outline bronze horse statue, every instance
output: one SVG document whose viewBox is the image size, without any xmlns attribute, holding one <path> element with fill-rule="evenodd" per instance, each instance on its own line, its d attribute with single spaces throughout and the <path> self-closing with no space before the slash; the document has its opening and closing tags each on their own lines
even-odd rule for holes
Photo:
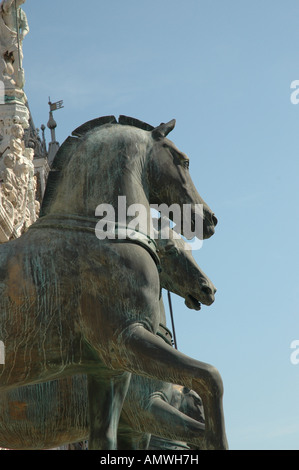
<svg viewBox="0 0 299 470">
<path fill-rule="evenodd" d="M 16 389 L 5 391 L 0 394 L 0 447 L 20 450 L 48 449 L 88 439 L 88 420 L 87 378 L 84 374 L 44 383 L 20 387 Z M 133 374 L 123 408 L 118 431 L 117 449 L 141 450 L 148 447 L 151 433 L 157 434 L 155 441 L 156 448 L 162 435 L 171 440 L 185 439 L 191 441 L 197 437 L 197 432 L 203 428 L 203 411 L 200 397 L 192 391 L 183 387 L 139 376 Z M 190 308 L 199 310 L 202 304 L 211 305 L 214 301 L 216 289 L 211 281 L 196 263 L 190 250 L 185 250 L 186 244 L 182 239 L 174 239 L 174 232 L 169 230 L 170 239 L 158 238 L 156 240 L 161 266 L 160 278 L 161 288 L 167 288 L 184 298 Z M 166 325 L 166 317 L 162 295 L 160 301 L 160 323 L 157 335 L 171 346 L 172 342 L 172 335 Z M 165 442 L 161 440 L 161 445 L 165 446 Z M 191 291 L 193 301 L 190 303 Z"/>
<path fill-rule="evenodd" d="M 205 413 L 205 429 L 198 433 L 197 445 L 203 449 L 227 449 L 222 402 L 223 386 L 219 372 L 212 366 L 189 357 L 171 347 L 155 335 L 159 325 L 159 300 L 160 286 L 156 255 L 149 231 L 145 233 L 149 244 L 135 242 L 131 237 L 99 240 L 95 235 L 95 209 L 100 204 L 108 205 L 116 210 L 120 196 L 125 197 L 128 211 L 122 223 L 129 228 L 134 218 L 129 209 L 135 204 L 145 208 L 148 228 L 151 220 L 150 204 L 177 204 L 183 212 L 184 205 L 191 205 L 191 218 L 194 227 L 198 203 L 202 208 L 203 239 L 212 236 L 217 220 L 211 210 L 196 191 L 188 170 L 188 158 L 166 137 L 176 124 L 174 120 L 154 128 L 131 118 L 104 117 L 87 123 L 75 130 L 60 148 L 49 176 L 40 219 L 31 226 L 23 236 L 0 247 L 0 340 L 5 344 L 5 364 L 0 366 L 0 391 L 84 373 L 88 378 L 89 430 L 89 449 L 115 449 L 117 445 L 117 426 L 132 373 L 188 387 L 202 397 Z M 184 236 L 185 229 L 182 224 L 181 232 Z"/>
</svg>

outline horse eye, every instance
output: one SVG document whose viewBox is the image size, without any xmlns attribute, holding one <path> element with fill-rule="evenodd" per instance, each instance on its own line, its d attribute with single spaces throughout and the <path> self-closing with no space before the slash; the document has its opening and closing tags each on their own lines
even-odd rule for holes
<svg viewBox="0 0 299 470">
<path fill-rule="evenodd" d="M 184 168 L 189 169 L 189 161 L 187 160 L 186 159 L 183 163 Z"/>
<path fill-rule="evenodd" d="M 167 255 L 171 255 L 178 256 L 179 254 L 179 253 L 178 249 L 174 246 L 167 246 L 165 250 L 167 254 Z"/>
</svg>

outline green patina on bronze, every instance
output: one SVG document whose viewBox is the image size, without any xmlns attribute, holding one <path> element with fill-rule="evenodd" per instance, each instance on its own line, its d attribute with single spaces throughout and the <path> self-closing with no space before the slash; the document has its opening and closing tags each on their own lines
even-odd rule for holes
<svg viewBox="0 0 299 470">
<path fill-rule="evenodd" d="M 52 228 L 46 225 L 38 230 L 31 228 L 21 237 L 0 247 L 0 338 L 5 345 L 5 364 L 0 366 L 0 390 L 7 391 L 18 386 L 36 384 L 86 373 L 88 384 L 89 430 L 89 449 L 117 449 L 117 431 L 120 415 L 130 382 L 132 373 L 164 382 L 181 385 L 194 390 L 202 399 L 205 412 L 205 424 L 192 439 L 194 445 L 204 449 L 221 449 L 227 447 L 222 406 L 222 383 L 220 375 L 214 367 L 186 356 L 173 348 L 156 335 L 160 321 L 160 279 L 154 260 L 142 246 L 133 243 L 102 243 L 94 234 L 78 230 L 63 230 L 54 224 Z M 37 223 L 43 225 L 48 216 L 73 214 L 93 218 L 95 207 L 103 202 L 116 207 L 118 195 L 126 196 L 128 205 L 136 203 L 142 204 L 149 209 L 149 204 L 203 204 L 203 236 L 208 239 L 214 232 L 215 216 L 196 191 L 188 171 L 182 163 L 185 157 L 166 136 L 174 127 L 175 121 L 145 130 L 136 120 L 122 117 L 121 124 L 109 117 L 85 124 L 68 139 L 57 154 L 48 182 L 41 217 Z"/>
<path fill-rule="evenodd" d="M 87 379 L 85 375 L 71 377 L 46 383 L 22 387 L 0 394 L 0 419 L 3 424 L 0 429 L 0 446 L 15 449 L 46 449 L 88 439 L 88 421 Z M 201 401 L 195 392 L 168 383 L 133 375 L 124 404 L 118 428 L 118 449 L 144 450 L 149 444 L 150 434 L 155 435 L 155 449 L 160 441 L 162 448 L 173 444 L 166 442 L 160 438 L 191 441 L 203 427 L 203 413 Z M 175 239 L 170 229 L 170 239 L 166 240 L 157 239 L 157 247 L 160 253 L 162 269 L 160 276 L 161 288 L 166 286 L 189 302 L 192 291 L 193 302 L 189 307 L 199 310 L 201 302 L 207 305 L 213 303 L 216 290 L 213 284 L 197 265 L 190 251 L 186 250 L 183 240 Z M 171 346 L 171 333 L 166 324 L 166 318 L 162 297 L 160 303 L 160 323 L 156 334 Z M 26 408 L 26 416 L 18 416 L 18 420 L 6 411 L 14 409 L 14 403 L 23 403 Z"/>
</svg>

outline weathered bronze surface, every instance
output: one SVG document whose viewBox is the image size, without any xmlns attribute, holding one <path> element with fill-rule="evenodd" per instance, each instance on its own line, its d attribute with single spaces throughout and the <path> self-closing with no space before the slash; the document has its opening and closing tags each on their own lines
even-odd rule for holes
<svg viewBox="0 0 299 470">
<path fill-rule="evenodd" d="M 21 387 L 15 390 L 2 392 L 0 398 L 0 447 L 15 449 L 46 449 L 88 439 L 88 415 L 87 378 L 85 374 L 75 376 L 40 384 Z M 183 387 L 139 376 L 132 375 L 129 389 L 124 404 L 118 430 L 118 449 L 128 449 L 139 450 L 148 445 L 151 433 L 156 434 L 155 449 L 160 444 L 166 446 L 159 438 L 192 440 L 203 429 L 204 415 L 200 398 L 196 393 Z M 196 263 L 190 251 L 185 250 L 185 242 L 181 239 L 174 239 L 170 230 L 170 240 L 156 239 L 162 268 L 160 276 L 161 288 L 166 287 L 186 299 L 193 293 L 192 309 L 200 309 L 200 302 L 208 306 L 213 302 L 216 290 L 213 284 Z M 171 343 L 171 333 L 166 326 L 166 318 L 162 296 L 160 302 L 160 324 L 157 332 L 164 341 Z"/>
<path fill-rule="evenodd" d="M 127 241 L 116 243 L 98 240 L 94 233 L 94 212 L 99 203 L 111 204 L 116 209 L 118 196 L 126 196 L 128 206 L 137 203 L 146 207 L 150 218 L 149 204 L 178 203 L 183 210 L 183 204 L 203 204 L 203 236 L 208 239 L 213 233 L 217 219 L 197 193 L 184 162 L 186 158 L 165 136 L 174 128 L 174 121 L 146 131 L 137 121 L 124 118 L 121 125 L 110 117 L 84 124 L 62 146 L 56 157 L 47 186 L 41 218 L 21 237 L 0 247 L 0 338 L 5 346 L 5 364 L 0 366 L 0 390 L 8 390 L 19 386 L 40 383 L 77 374 L 86 374 L 88 378 L 89 428 L 89 449 L 115 449 L 117 445 L 117 429 L 119 418 L 130 382 L 132 373 L 193 389 L 202 398 L 205 411 L 205 430 L 198 433 L 195 444 L 204 449 L 227 449 L 222 403 L 223 388 L 220 374 L 214 367 L 186 356 L 173 348 L 156 336 L 160 320 L 159 298 L 160 284 L 157 267 L 149 252 L 142 247 Z M 128 216 L 126 224 L 133 218 Z"/>
</svg>

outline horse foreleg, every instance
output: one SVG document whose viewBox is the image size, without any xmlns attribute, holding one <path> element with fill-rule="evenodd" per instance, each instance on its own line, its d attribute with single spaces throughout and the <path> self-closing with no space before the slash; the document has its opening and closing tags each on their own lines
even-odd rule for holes
<svg viewBox="0 0 299 470">
<path fill-rule="evenodd" d="M 111 375 L 108 379 L 101 376 L 93 375 L 88 375 L 88 390 L 89 412 L 89 450 L 117 450 L 117 434 L 119 419 L 125 397 L 129 386 L 131 375 L 129 372 L 124 372 L 117 375 Z"/>
<path fill-rule="evenodd" d="M 126 369 L 138 374 L 144 375 L 175 384 L 184 385 L 198 393 L 202 397 L 205 413 L 205 429 L 204 433 L 199 430 L 197 439 L 190 437 L 192 442 L 204 449 L 227 449 L 228 447 L 225 430 L 222 398 L 223 396 L 223 387 L 222 380 L 218 371 L 211 365 L 193 359 L 183 354 L 170 346 L 139 324 L 132 324 L 123 331 L 120 341 L 120 353 L 119 358 Z"/>
</svg>

